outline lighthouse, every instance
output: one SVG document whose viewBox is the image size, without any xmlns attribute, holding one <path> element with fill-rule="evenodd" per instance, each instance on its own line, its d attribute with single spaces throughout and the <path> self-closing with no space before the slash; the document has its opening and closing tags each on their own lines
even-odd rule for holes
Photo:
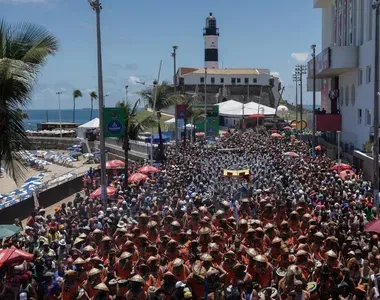
<svg viewBox="0 0 380 300">
<path fill-rule="evenodd" d="M 203 34 L 205 41 L 205 68 L 210 69 L 217 69 L 219 68 L 218 59 L 218 46 L 219 30 L 216 25 L 216 20 L 214 16 L 213 16 L 211 12 L 208 17 L 206 19 L 206 25 L 204 29 Z"/>
</svg>

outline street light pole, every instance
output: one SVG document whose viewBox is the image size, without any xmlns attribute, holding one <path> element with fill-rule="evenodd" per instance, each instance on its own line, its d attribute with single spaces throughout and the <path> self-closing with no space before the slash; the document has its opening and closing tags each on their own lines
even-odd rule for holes
<svg viewBox="0 0 380 300">
<path fill-rule="evenodd" d="M 306 73 L 306 66 L 304 65 L 297 65 L 296 68 L 296 74 L 297 72 L 299 76 L 300 86 L 300 124 L 300 134 L 302 135 L 303 130 L 302 126 L 303 122 L 303 98 L 302 83 L 303 75 L 307 74 Z"/>
<path fill-rule="evenodd" d="M 375 71 L 374 94 L 374 106 L 373 104 L 374 110 L 374 154 L 373 171 L 374 199 L 374 203 L 377 209 L 379 209 L 379 147 L 379 49 L 379 41 L 380 43 L 379 34 L 379 27 L 380 1 L 376 0 L 372 7 L 375 11 L 376 16 L 375 39 Z M 372 16 L 372 14 L 369 15 Z"/>
<path fill-rule="evenodd" d="M 316 130 L 316 76 L 316 56 L 315 51 L 316 45 L 313 44 L 311 47 L 312 48 L 313 68 L 313 106 L 312 123 L 313 121 L 312 128 L 312 157 L 315 157 L 316 137 L 315 138 Z"/>
<path fill-rule="evenodd" d="M 61 107 L 60 96 L 63 92 L 61 90 L 60 92 L 56 92 L 56 93 L 58 96 L 59 113 L 59 117 L 60 129 L 60 138 L 62 138 L 62 124 L 61 111 Z"/>
<path fill-rule="evenodd" d="M 103 113 L 104 109 L 104 96 L 103 85 L 102 62 L 101 38 L 100 13 L 102 6 L 99 0 L 88 0 L 93 10 L 95 11 L 96 15 L 97 42 L 97 54 L 98 76 L 98 90 L 99 108 L 100 146 L 100 154 L 101 176 L 101 198 L 103 202 L 107 202 L 107 195 L 106 162 L 105 144 L 104 129 L 104 117 Z"/>
<path fill-rule="evenodd" d="M 205 117 L 204 126 L 205 137 L 207 140 L 207 68 L 205 68 L 204 88 L 204 112 L 205 114 L 204 119 Z"/>
<path fill-rule="evenodd" d="M 295 108 L 296 106 L 296 132 L 298 132 L 298 79 L 299 77 L 297 72 L 296 71 L 293 75 L 293 81 L 295 82 L 296 92 L 296 97 L 295 101 L 296 105 Z"/>
<path fill-rule="evenodd" d="M 173 59 L 174 64 L 173 65 L 174 69 L 173 76 L 174 92 L 176 92 L 177 83 L 176 68 L 176 51 L 178 48 L 178 46 L 174 45 L 173 48 L 173 53 L 170 55 L 174 58 Z M 176 125 L 177 127 L 177 124 Z"/>
</svg>

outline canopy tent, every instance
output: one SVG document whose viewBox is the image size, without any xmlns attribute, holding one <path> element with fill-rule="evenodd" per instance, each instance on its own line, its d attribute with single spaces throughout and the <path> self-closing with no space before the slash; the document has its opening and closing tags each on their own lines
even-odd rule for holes
<svg viewBox="0 0 380 300">
<path fill-rule="evenodd" d="M 247 116 L 251 115 L 256 114 L 272 115 L 275 114 L 275 109 L 255 102 L 250 102 L 243 105 L 243 104 L 237 101 L 233 100 L 228 100 L 228 101 L 215 104 L 219 106 L 219 115 L 224 116 L 230 117 L 237 116 L 242 116 L 244 111 L 244 115 Z M 244 109 L 243 108 L 244 105 Z"/>
<path fill-rule="evenodd" d="M 175 118 L 172 118 L 164 122 L 166 124 L 174 124 L 175 122 Z"/>
<path fill-rule="evenodd" d="M 98 129 L 100 125 L 99 125 L 100 123 L 99 118 L 94 118 L 94 119 L 78 127 L 77 132 L 77 137 L 79 138 L 83 138 L 83 140 L 86 136 L 86 131 L 90 129 Z"/>
</svg>

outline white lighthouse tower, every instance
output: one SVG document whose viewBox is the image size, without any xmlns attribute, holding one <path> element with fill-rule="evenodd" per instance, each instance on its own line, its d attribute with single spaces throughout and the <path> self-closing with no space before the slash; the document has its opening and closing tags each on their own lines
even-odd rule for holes
<svg viewBox="0 0 380 300">
<path fill-rule="evenodd" d="M 218 59 L 218 46 L 219 30 L 216 25 L 216 20 L 214 16 L 213 16 L 211 12 L 208 17 L 206 19 L 206 25 L 204 29 L 203 34 L 205 41 L 205 68 L 210 69 L 217 69 L 219 68 Z"/>
</svg>

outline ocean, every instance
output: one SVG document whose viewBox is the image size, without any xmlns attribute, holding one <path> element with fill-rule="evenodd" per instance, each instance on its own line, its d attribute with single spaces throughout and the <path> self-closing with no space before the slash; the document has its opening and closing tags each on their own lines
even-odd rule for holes
<svg viewBox="0 0 380 300">
<path fill-rule="evenodd" d="M 24 120 L 24 125 L 26 130 L 37 130 L 37 123 L 48 122 L 46 121 L 53 122 L 59 122 L 59 110 L 31 110 L 33 109 L 25 111 L 29 118 Z M 90 109 L 77 109 L 75 116 L 75 122 L 83 124 L 90 121 Z M 62 122 L 73 122 L 73 113 L 72 109 L 61 109 L 61 116 Z M 98 117 L 98 109 L 93 109 L 93 118 Z"/>
</svg>

